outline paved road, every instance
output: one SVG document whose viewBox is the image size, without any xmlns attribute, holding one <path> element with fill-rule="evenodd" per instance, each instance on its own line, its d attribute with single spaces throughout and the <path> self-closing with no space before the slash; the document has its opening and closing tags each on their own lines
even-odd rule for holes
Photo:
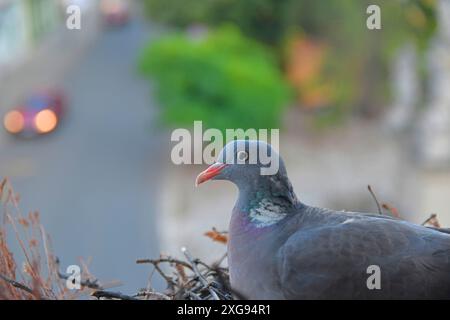
<svg viewBox="0 0 450 320">
<path fill-rule="evenodd" d="M 149 27 L 137 20 L 124 28 L 104 32 L 66 77 L 63 86 L 67 91 L 70 103 L 69 112 L 59 131 L 50 136 L 30 141 L 15 140 L 5 136 L 0 137 L 0 175 L 10 176 L 16 191 L 22 195 L 21 206 L 24 212 L 35 209 L 40 211 L 44 223 L 53 240 L 55 252 L 61 259 L 63 265 L 76 264 L 78 257 L 92 257 L 91 272 L 103 280 L 120 279 L 125 285 L 117 290 L 131 293 L 146 286 L 150 268 L 135 264 L 136 258 L 158 256 L 158 244 L 154 225 L 158 176 L 161 160 L 158 153 L 161 141 L 151 126 L 154 113 L 150 100 L 148 84 L 136 75 L 136 55 L 149 36 Z"/>
</svg>

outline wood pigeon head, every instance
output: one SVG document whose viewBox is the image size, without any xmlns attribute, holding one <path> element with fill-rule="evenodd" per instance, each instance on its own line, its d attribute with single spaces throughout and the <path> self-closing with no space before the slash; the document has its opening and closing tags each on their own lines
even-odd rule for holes
<svg viewBox="0 0 450 320">
<path fill-rule="evenodd" d="M 240 188 L 244 186 L 252 185 L 252 182 L 262 183 L 276 176 L 285 176 L 286 172 L 283 162 L 278 153 L 268 144 L 262 141 L 254 140 L 234 140 L 226 145 L 219 154 L 215 163 L 210 166 L 198 175 L 196 181 L 196 186 L 209 180 L 227 180 L 232 182 Z"/>
</svg>

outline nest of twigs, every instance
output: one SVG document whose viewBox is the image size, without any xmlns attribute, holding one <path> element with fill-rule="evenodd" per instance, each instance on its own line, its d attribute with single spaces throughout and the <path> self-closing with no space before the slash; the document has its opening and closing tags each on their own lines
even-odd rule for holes
<svg viewBox="0 0 450 320">
<path fill-rule="evenodd" d="M 156 272 L 165 280 L 167 287 L 163 292 L 157 292 L 148 287 L 131 296 L 124 295 L 120 293 L 102 290 L 96 290 L 91 295 L 99 299 L 142 300 L 231 300 L 235 298 L 242 298 L 239 294 L 235 292 L 230 288 L 229 281 L 228 268 L 220 266 L 225 256 L 211 266 L 197 258 L 193 258 L 186 248 L 182 248 L 185 259 L 181 260 L 168 256 L 162 256 L 158 259 L 143 259 L 137 260 L 137 264 L 151 264 Z"/>
<path fill-rule="evenodd" d="M 228 268 L 222 265 L 226 259 L 227 255 L 225 254 L 213 264 L 209 264 L 197 258 L 194 258 L 184 246 L 181 250 L 185 259 L 180 259 L 165 255 L 161 255 L 158 259 L 140 259 L 135 262 L 138 264 L 149 264 L 153 266 L 152 276 L 155 271 L 163 278 L 166 284 L 166 289 L 162 292 L 157 292 L 152 289 L 150 281 L 146 288 L 131 296 L 124 295 L 120 293 L 102 290 L 96 290 L 91 295 L 99 299 L 116 299 L 127 300 L 131 299 L 150 300 L 221 300 L 244 299 L 242 295 L 230 288 Z M 213 228 L 204 235 L 214 241 L 224 244 L 228 242 L 227 232 L 220 232 Z"/>
</svg>

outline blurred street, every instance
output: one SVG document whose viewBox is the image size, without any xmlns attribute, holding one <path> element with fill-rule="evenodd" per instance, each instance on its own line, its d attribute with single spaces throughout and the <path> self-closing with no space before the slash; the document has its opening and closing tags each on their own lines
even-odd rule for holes
<svg viewBox="0 0 450 320">
<path fill-rule="evenodd" d="M 0 175 L 10 177 L 17 193 L 22 194 L 21 209 L 25 215 L 31 210 L 39 210 L 42 221 L 52 238 L 55 253 L 60 258 L 63 270 L 70 264 L 79 264 L 78 257 L 91 258 L 90 271 L 102 281 L 119 280 L 125 285 L 119 290 L 133 292 L 146 285 L 150 269 L 135 264 L 135 259 L 159 255 L 157 237 L 153 221 L 155 216 L 155 193 L 159 172 L 156 168 L 161 165 L 158 153 L 159 143 L 158 136 L 151 127 L 154 114 L 149 104 L 149 86 L 139 78 L 136 72 L 136 57 L 138 50 L 148 38 L 150 28 L 141 20 L 132 20 L 122 28 L 104 30 L 64 77 L 62 85 L 68 97 L 68 112 L 55 134 L 31 140 L 14 139 L 2 131 L 0 141 Z"/>
<path fill-rule="evenodd" d="M 46 249 L 39 235 L 40 224 L 28 213 L 37 211 L 52 241 L 53 253 L 59 257 L 61 270 L 86 260 L 90 273 L 103 284 L 119 282 L 123 285 L 104 288 L 132 296 L 147 285 L 150 275 L 152 288 L 160 292 L 166 285 L 150 264 L 136 264 L 136 259 L 164 256 L 186 258 L 179 248 L 187 247 L 193 256 L 212 265 L 225 255 L 224 242 L 204 237 L 208 230 L 227 231 L 238 190 L 232 184 L 214 183 L 195 188 L 196 177 L 207 166 L 173 162 L 175 129 L 189 130 L 192 140 L 183 138 L 182 158 L 189 159 L 209 146 L 208 129 L 217 129 L 226 136 L 228 129 L 261 129 L 280 132 L 278 144 L 297 197 L 306 204 L 330 209 L 376 213 L 379 209 L 367 186 L 371 185 L 380 204 L 385 204 L 383 213 L 419 224 L 436 215 L 428 225 L 450 227 L 450 94 L 450 0 L 412 0 L 379 3 L 382 20 L 382 29 L 369 28 L 369 2 L 350 0 L 335 1 L 231 1 L 97 0 L 0 0 L 0 219 L 0 257 L 11 257 L 0 261 L 0 274 L 33 287 L 37 277 L 29 270 L 59 278 L 43 258 Z M 0 279 L 0 299 L 30 295 Z M 17 213 L 4 176 L 18 195 L 20 211 L 28 220 Z M 201 120 L 203 131 L 199 136 L 191 125 Z M 20 241 L 33 258 L 26 264 Z M 60 280 L 50 279 L 58 296 Z M 58 298 L 72 298 L 72 292 L 63 291 Z M 18 239 L 9 217 L 19 225 Z M 3 287 L 10 291 L 2 297 Z"/>
</svg>

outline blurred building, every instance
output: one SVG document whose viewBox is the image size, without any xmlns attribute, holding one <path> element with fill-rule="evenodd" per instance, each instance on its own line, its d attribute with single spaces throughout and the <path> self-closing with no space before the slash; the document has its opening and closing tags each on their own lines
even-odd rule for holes
<svg viewBox="0 0 450 320">
<path fill-rule="evenodd" d="M 418 139 L 418 149 L 424 169 L 421 173 L 420 188 L 420 208 L 424 210 L 432 208 L 438 215 L 439 219 L 444 226 L 450 226 L 450 209 L 448 203 L 448 196 L 450 192 L 450 0 L 438 0 L 437 28 L 434 38 L 428 51 L 428 93 L 423 112 L 420 118 L 417 134 Z"/>
<path fill-rule="evenodd" d="M 61 15 L 63 14 L 60 1 L 48 0 L 26 0 L 25 3 L 26 3 L 25 7 L 27 14 L 27 16 L 30 20 L 29 26 L 29 30 L 32 42 L 39 43 L 40 40 L 55 29 L 62 20 L 63 16 Z"/>
<path fill-rule="evenodd" d="M 37 89 L 56 86 L 61 82 L 67 72 L 74 64 L 85 49 L 92 43 L 101 30 L 98 18 L 98 1 L 82 0 L 0 0 L 0 97 L 0 114 L 22 100 L 24 96 Z M 82 30 L 71 30 L 66 27 L 66 20 L 68 16 L 66 9 L 70 5 L 78 5 L 81 10 Z"/>
<path fill-rule="evenodd" d="M 448 169 L 450 166 L 450 71 L 450 0 L 441 0 L 438 2 L 437 19 L 437 31 L 430 48 L 428 52 L 428 97 L 420 126 L 420 149 L 423 162 L 428 166 L 435 167 L 444 167 Z"/>
<path fill-rule="evenodd" d="M 5 65 L 13 62 L 26 52 L 29 45 L 29 36 L 27 32 L 28 27 L 27 25 L 26 2 L 24 1 L 0 0 L 0 70 L 2 70 Z"/>
<path fill-rule="evenodd" d="M 61 2 L 52 0 L 0 0 L 0 75 L 10 67 L 18 63 L 25 58 L 28 52 L 54 30 L 62 20 Z"/>
</svg>

